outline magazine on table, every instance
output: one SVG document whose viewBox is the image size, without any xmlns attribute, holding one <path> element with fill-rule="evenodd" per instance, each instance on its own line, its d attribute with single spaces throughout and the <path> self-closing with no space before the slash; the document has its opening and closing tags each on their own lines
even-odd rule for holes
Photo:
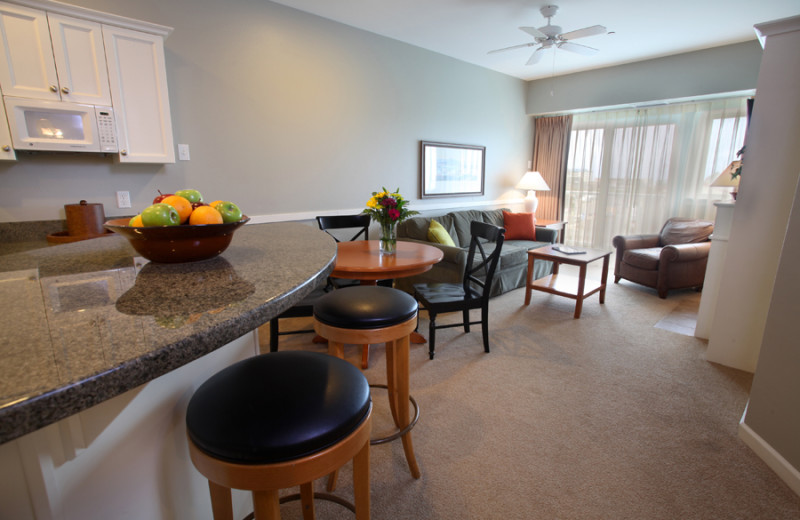
<svg viewBox="0 0 800 520">
<path fill-rule="evenodd" d="M 582 254 L 586 253 L 586 251 L 562 245 L 553 245 L 552 249 L 568 255 L 577 254 Z"/>
</svg>

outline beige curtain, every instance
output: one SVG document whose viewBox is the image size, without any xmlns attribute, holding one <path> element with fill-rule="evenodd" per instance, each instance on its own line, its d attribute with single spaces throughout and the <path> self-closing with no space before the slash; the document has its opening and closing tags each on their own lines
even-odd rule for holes
<svg viewBox="0 0 800 520">
<path fill-rule="evenodd" d="M 533 170 L 539 171 L 550 188 L 550 192 L 537 192 L 539 204 L 536 214 L 537 219 L 561 220 L 563 209 L 564 182 L 566 169 L 566 164 L 572 120 L 572 115 L 551 117 L 543 117 L 535 119 L 535 127 L 533 161 Z"/>
</svg>

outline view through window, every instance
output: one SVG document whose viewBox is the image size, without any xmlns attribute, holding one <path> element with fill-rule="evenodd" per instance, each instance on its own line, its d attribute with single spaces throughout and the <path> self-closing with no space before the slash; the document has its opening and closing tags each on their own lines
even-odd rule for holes
<svg viewBox="0 0 800 520">
<path fill-rule="evenodd" d="M 735 157 L 743 145 L 746 126 L 746 97 L 648 108 L 578 114 L 574 116 L 569 149 L 565 190 L 564 220 L 568 221 L 565 240 L 568 244 L 602 248 L 610 247 L 613 236 L 621 234 L 657 233 L 668 218 L 675 216 L 714 220 L 715 210 L 713 203 L 728 197 L 729 189 L 710 187 L 710 183 Z"/>
</svg>

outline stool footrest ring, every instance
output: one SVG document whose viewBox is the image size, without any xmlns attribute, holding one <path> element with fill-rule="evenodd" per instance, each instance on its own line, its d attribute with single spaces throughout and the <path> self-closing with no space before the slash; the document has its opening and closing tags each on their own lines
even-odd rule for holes
<svg viewBox="0 0 800 520">
<path fill-rule="evenodd" d="M 393 441 L 401 437 L 410 431 L 418 421 L 420 414 L 419 406 L 413 396 L 409 395 L 409 400 L 414 408 L 414 416 L 407 426 L 385 437 L 373 439 L 370 440 L 370 445 L 377 445 Z M 388 390 L 388 386 L 383 384 L 370 384 L 370 388 L 382 388 Z"/>
<path fill-rule="evenodd" d="M 346 508 L 354 513 L 356 513 L 354 504 L 338 496 L 329 493 L 313 492 L 313 498 L 316 499 L 323 500 L 336 503 Z M 284 496 L 279 499 L 279 503 L 283 504 L 287 502 L 300 500 L 301 496 L 299 493 Z M 254 513 L 251 513 L 242 520 L 254 520 Z"/>
</svg>

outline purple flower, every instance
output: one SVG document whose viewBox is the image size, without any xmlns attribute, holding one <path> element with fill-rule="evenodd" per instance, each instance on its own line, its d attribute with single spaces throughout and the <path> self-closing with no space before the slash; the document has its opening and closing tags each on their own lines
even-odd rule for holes
<svg viewBox="0 0 800 520">
<path fill-rule="evenodd" d="M 391 208 L 396 208 L 397 204 L 397 202 L 395 198 L 391 197 L 387 197 L 382 200 L 382 204 L 384 207 Z"/>
</svg>

